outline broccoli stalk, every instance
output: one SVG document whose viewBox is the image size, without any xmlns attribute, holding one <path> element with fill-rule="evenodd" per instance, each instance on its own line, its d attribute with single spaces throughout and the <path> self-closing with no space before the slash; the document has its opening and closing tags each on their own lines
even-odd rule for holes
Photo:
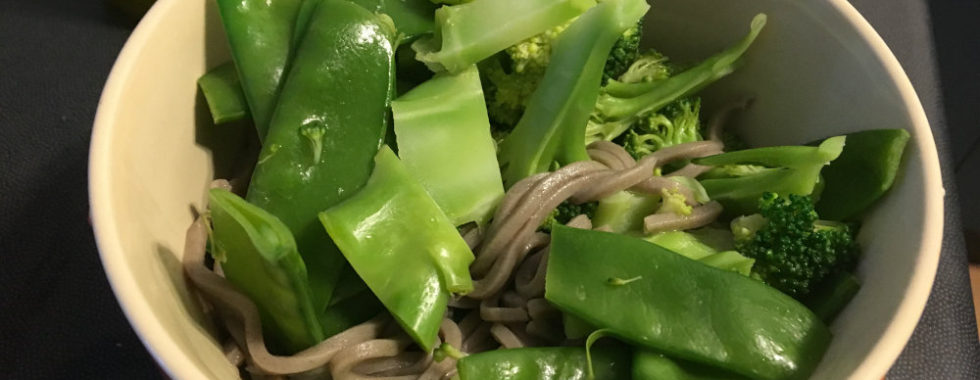
<svg viewBox="0 0 980 380">
<path fill-rule="evenodd" d="M 471 67 L 455 75 L 441 73 L 392 102 L 391 107 L 400 158 L 411 175 L 417 179 L 454 225 L 458 226 L 474 221 L 481 225 L 485 224 L 504 195 L 504 191 L 477 68 Z"/>
<path fill-rule="evenodd" d="M 799 300 L 809 294 L 813 288 L 828 276 L 847 269 L 855 263 L 860 251 L 852 230 L 847 224 L 819 220 L 811 197 L 791 194 L 787 197 L 782 197 L 767 191 L 758 201 L 759 214 L 736 218 L 731 224 L 737 251 L 756 260 L 754 271 L 764 282 Z"/>
<path fill-rule="evenodd" d="M 636 24 L 649 8 L 645 0 L 607 0 L 589 10 L 569 26 L 554 43 L 552 58 L 539 87 L 533 94 L 526 111 L 512 133 L 501 143 L 498 157 L 503 169 L 505 185 L 509 186 L 530 175 L 549 170 L 556 161 L 560 165 L 589 159 L 584 144 L 586 122 L 597 97 L 603 69 L 612 47 L 624 30 Z"/>
<path fill-rule="evenodd" d="M 701 182 L 711 199 L 719 201 L 725 208 L 725 213 L 731 216 L 751 214 L 757 212 L 758 200 L 763 193 L 772 192 L 785 196 L 791 194 L 813 196 L 820 180 L 820 170 L 840 155 L 845 142 L 845 136 L 837 136 L 826 140 L 816 147 L 808 146 L 785 146 L 760 148 L 731 152 L 693 160 L 697 164 L 717 167 L 706 173 Z"/>
<path fill-rule="evenodd" d="M 719 269 L 735 272 L 748 277 L 751 273 L 755 260 L 744 256 L 738 252 L 730 249 L 730 244 L 719 244 L 711 241 L 711 237 L 705 238 L 707 236 L 723 234 L 728 235 L 727 231 L 720 231 L 707 227 L 699 230 L 683 231 L 673 231 L 663 232 L 649 236 L 644 239 L 688 258 Z M 730 235 L 726 239 L 731 240 Z"/>
<path fill-rule="evenodd" d="M 571 21 L 527 39 L 480 63 L 480 70 L 483 77 L 484 90 L 491 119 L 503 129 L 511 129 L 520 119 L 532 94 L 539 84 L 550 61 L 553 45 L 558 36 L 573 22 Z M 615 43 L 606 62 L 603 74 L 603 82 L 620 76 L 639 55 L 639 45 L 642 32 L 641 22 L 625 30 Z"/>
<path fill-rule="evenodd" d="M 438 8 L 435 13 L 436 29 L 433 36 L 416 41 L 412 46 L 417 53 L 417 59 L 425 63 L 434 71 L 443 71 L 458 72 L 523 40 L 576 17 L 595 5 L 595 0 L 476 0 L 468 3 Z"/>
<path fill-rule="evenodd" d="M 750 33 L 737 44 L 691 68 L 675 75 L 666 57 L 654 50 L 638 58 L 619 79 L 609 81 L 602 89 L 586 130 L 586 142 L 615 140 L 626 148 L 629 153 L 638 158 L 665 147 L 682 143 L 703 140 L 700 131 L 700 99 L 690 97 L 704 87 L 733 72 L 738 62 L 760 33 L 766 22 L 766 15 L 760 14 L 753 19 Z"/>
<path fill-rule="evenodd" d="M 737 63 L 754 41 L 766 24 L 766 15 L 760 13 L 752 20 L 750 33 L 737 44 L 691 68 L 661 81 L 642 82 L 615 86 L 619 91 L 611 93 L 607 91 L 600 96 L 595 108 L 604 121 L 613 121 L 636 117 L 643 114 L 656 111 L 677 99 L 692 95 L 701 89 L 734 71 Z"/>
</svg>

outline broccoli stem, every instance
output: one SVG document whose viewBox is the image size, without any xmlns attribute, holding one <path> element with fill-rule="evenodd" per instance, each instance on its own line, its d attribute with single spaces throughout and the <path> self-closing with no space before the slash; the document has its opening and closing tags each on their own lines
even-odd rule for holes
<svg viewBox="0 0 980 380">
<path fill-rule="evenodd" d="M 614 84 L 611 92 L 607 90 L 599 99 L 596 105 L 597 110 L 608 120 L 618 120 L 644 113 L 656 111 L 677 99 L 694 94 L 701 89 L 734 71 L 736 64 L 755 40 L 765 25 L 768 17 L 764 14 L 759 14 L 752 20 L 750 33 L 737 44 L 692 68 L 664 80 L 629 84 L 621 83 Z"/>
<path fill-rule="evenodd" d="M 519 42 L 572 19 L 595 5 L 595 0 L 476 0 L 464 4 L 442 7 L 435 11 L 436 29 L 434 36 L 416 41 L 413 46 L 417 53 L 417 58 L 428 65 L 434 71 L 443 71 L 458 72 Z"/>
<path fill-rule="evenodd" d="M 504 193 L 479 75 L 475 65 L 456 75 L 441 73 L 391 103 L 400 157 L 406 168 L 422 185 L 455 226 L 475 221 L 482 226 L 489 219 Z"/>
<path fill-rule="evenodd" d="M 547 171 L 555 161 L 561 165 L 589 159 L 585 149 L 585 129 L 587 121 L 597 98 L 602 74 L 607 58 L 614 43 L 626 29 L 636 24 L 649 8 L 645 0 L 608 0 L 596 6 L 581 16 L 566 29 L 555 42 L 551 61 L 539 86 L 532 96 L 525 113 L 512 133 L 501 143 L 501 150 L 498 156 L 504 168 L 504 180 L 507 187 L 532 174 Z"/>
<path fill-rule="evenodd" d="M 838 136 L 827 139 L 817 147 L 807 146 L 786 146 L 759 148 L 732 152 L 693 160 L 696 164 L 712 166 L 741 165 L 761 165 L 770 169 L 766 170 L 751 169 L 739 172 L 729 170 L 725 173 L 732 174 L 719 177 L 710 174 L 701 182 L 711 199 L 721 202 L 725 208 L 726 214 L 730 216 L 745 215 L 757 212 L 758 200 L 763 193 L 770 192 L 785 196 L 790 194 L 803 195 L 812 195 L 820 179 L 820 170 L 840 155 L 845 142 L 845 136 Z"/>
</svg>

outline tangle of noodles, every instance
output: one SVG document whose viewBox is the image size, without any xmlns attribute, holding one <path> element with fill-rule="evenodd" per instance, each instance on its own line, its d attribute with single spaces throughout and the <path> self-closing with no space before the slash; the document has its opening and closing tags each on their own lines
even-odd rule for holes
<svg viewBox="0 0 980 380">
<path fill-rule="evenodd" d="M 470 269 L 474 279 L 474 290 L 465 296 L 450 300 L 450 310 L 439 329 L 439 340 L 466 353 L 477 353 L 492 349 L 563 344 L 562 314 L 544 299 L 546 270 L 550 248 L 550 235 L 538 231 L 545 218 L 563 202 L 570 200 L 575 203 L 593 202 L 623 190 L 660 195 L 665 189 L 681 193 L 694 208 L 690 215 L 653 214 L 644 218 L 644 230 L 649 233 L 669 230 L 694 228 L 710 224 L 722 210 L 717 201 L 699 205 L 690 189 L 669 178 L 678 175 L 694 177 L 706 171 L 706 167 L 690 164 L 665 176 L 654 176 L 655 170 L 671 162 L 721 153 L 720 133 L 711 128 L 709 140 L 683 144 L 662 149 L 637 161 L 616 143 L 601 141 L 590 144 L 587 151 L 592 160 L 573 163 L 550 173 L 540 173 L 521 180 L 507 191 L 490 224 L 484 229 L 473 224 L 460 228 L 461 235 L 477 256 Z M 408 379 L 447 380 L 456 374 L 456 361 L 450 357 L 438 363 L 430 354 L 419 351 L 406 334 L 385 313 L 291 356 L 277 356 L 266 351 L 256 305 L 221 276 L 219 266 L 212 270 L 205 266 L 206 220 L 199 218 L 188 228 L 183 264 L 188 280 L 220 318 L 230 338 L 222 347 L 231 364 L 242 365 L 257 378 L 282 375 L 298 378 L 322 378 L 328 375 L 337 380 Z M 574 228 L 593 229 L 592 223 L 586 215 L 579 215 L 566 224 Z M 217 179 L 212 186 L 231 190 L 233 183 Z M 731 106 L 721 114 L 726 114 L 740 107 Z"/>
</svg>

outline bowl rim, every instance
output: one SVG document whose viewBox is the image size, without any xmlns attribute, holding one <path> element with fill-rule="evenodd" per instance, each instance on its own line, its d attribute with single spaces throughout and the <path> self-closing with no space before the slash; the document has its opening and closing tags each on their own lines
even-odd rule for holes
<svg viewBox="0 0 980 380">
<path fill-rule="evenodd" d="M 102 92 L 94 121 L 89 158 L 89 198 L 92 227 L 103 268 L 121 308 L 140 339 L 161 368 L 174 379 L 207 378 L 206 373 L 194 364 L 189 352 L 180 349 L 173 338 L 163 332 L 162 323 L 136 285 L 138 280 L 127 269 L 122 259 L 125 254 L 119 236 L 109 183 L 112 152 L 111 145 L 118 105 L 125 89 L 125 80 L 132 73 L 147 40 L 179 0 L 159 0 L 144 16 L 126 42 L 112 68 Z M 916 327 L 929 297 L 938 266 L 943 233 L 945 191 L 943 187 L 938 155 L 930 125 L 918 96 L 903 68 L 881 37 L 864 17 L 846 0 L 829 0 L 828 4 L 854 27 L 859 36 L 867 43 L 897 88 L 912 124 L 913 137 L 921 153 L 924 166 L 925 216 L 922 245 L 911 279 L 896 313 L 873 348 L 877 360 L 864 360 L 851 375 L 850 379 L 879 379 L 885 374 L 901 353 Z"/>
</svg>

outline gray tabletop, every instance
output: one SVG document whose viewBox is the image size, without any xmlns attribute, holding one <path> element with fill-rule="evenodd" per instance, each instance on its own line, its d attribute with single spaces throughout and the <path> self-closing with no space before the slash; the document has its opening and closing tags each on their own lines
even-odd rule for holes
<svg viewBox="0 0 980 380">
<path fill-rule="evenodd" d="M 129 379 L 158 378 L 162 375 L 125 320 L 106 282 L 87 220 L 86 166 L 91 125 L 101 90 L 115 57 L 133 26 L 99 0 L 0 0 L 0 200 L 0 352 L 0 371 L 4 378 L 112 378 Z M 853 0 L 854 5 L 872 22 L 901 61 L 917 90 L 933 126 L 942 160 L 947 197 L 946 230 L 938 274 L 926 311 L 909 344 L 889 374 L 892 379 L 980 379 L 980 353 L 970 297 L 965 254 L 952 171 L 952 152 L 958 145 L 950 145 L 945 113 L 954 102 L 942 102 L 943 94 L 953 90 L 964 91 L 961 83 L 941 84 L 934 32 L 949 33 L 949 24 L 934 24 L 929 13 L 944 5 L 963 23 L 972 16 L 955 13 L 957 6 L 973 9 L 972 20 L 980 16 L 980 9 L 963 0 L 934 1 L 927 6 L 926 0 Z M 974 51 L 980 42 L 971 23 L 968 30 L 954 34 L 974 38 L 964 51 Z M 952 54 L 950 60 L 975 59 L 964 74 L 974 75 L 980 60 L 965 54 Z"/>
</svg>

